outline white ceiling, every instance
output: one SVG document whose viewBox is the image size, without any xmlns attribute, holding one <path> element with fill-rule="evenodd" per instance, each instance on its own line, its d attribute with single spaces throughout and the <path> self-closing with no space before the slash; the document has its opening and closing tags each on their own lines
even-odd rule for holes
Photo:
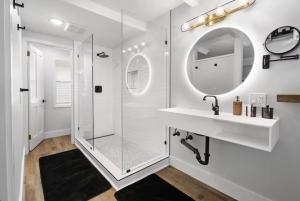
<svg viewBox="0 0 300 201">
<path fill-rule="evenodd" d="M 25 8 L 21 10 L 22 23 L 25 25 L 27 30 L 74 40 L 83 40 L 90 33 L 94 33 L 95 41 L 100 45 L 112 48 L 121 42 L 121 24 L 117 21 L 94 12 L 90 12 L 89 10 L 73 4 L 68 3 L 63 0 L 22 0 L 25 4 Z M 176 7 L 183 3 L 183 0 L 90 0 L 91 2 L 120 13 L 121 7 L 126 14 L 132 14 L 133 18 L 145 22 L 150 21 Z M 75 26 L 86 30 L 85 34 L 78 34 L 64 31 L 64 26 L 60 27 L 56 27 L 49 23 L 51 16 L 62 20 L 66 23 L 74 24 Z M 128 30 L 135 34 L 137 30 L 130 28 Z"/>
<path fill-rule="evenodd" d="M 124 10 L 124 13 L 128 13 L 146 22 L 152 20 L 157 17 L 161 15 L 178 6 L 183 3 L 183 0 L 91 0 L 109 8 L 119 11 L 122 9 Z"/>
</svg>

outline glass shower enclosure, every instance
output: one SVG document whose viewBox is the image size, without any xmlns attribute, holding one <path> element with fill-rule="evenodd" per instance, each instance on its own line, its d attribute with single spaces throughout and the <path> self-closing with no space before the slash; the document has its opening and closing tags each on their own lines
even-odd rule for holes
<svg viewBox="0 0 300 201">
<path fill-rule="evenodd" d="M 168 157 L 169 153 L 169 130 L 161 123 L 158 113 L 158 109 L 169 107 L 169 71 L 170 67 L 169 48 L 170 18 L 168 14 L 148 22 L 139 21 L 137 16 L 123 10 L 118 21 L 111 20 L 106 27 L 112 34 L 102 38 L 93 33 L 78 46 L 78 69 L 73 76 L 77 77 L 75 86 L 77 103 L 74 108 L 77 112 L 77 128 L 76 140 L 102 165 L 118 180 L 139 171 Z"/>
</svg>

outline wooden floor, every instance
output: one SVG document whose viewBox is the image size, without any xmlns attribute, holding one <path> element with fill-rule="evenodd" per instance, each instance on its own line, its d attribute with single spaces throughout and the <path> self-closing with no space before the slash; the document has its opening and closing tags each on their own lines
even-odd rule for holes
<svg viewBox="0 0 300 201">
<path fill-rule="evenodd" d="M 31 152 L 29 154 L 26 159 L 25 178 L 25 201 L 44 201 L 42 188 L 40 178 L 38 161 L 40 157 L 41 157 L 61 152 L 77 148 L 69 142 L 71 137 L 65 136 L 51 139 L 47 139 Z M 200 182 L 172 167 L 169 167 L 157 173 L 160 177 L 191 197 L 197 201 L 232 201 L 235 200 L 215 190 Z M 114 197 L 115 190 L 112 188 L 104 193 L 94 198 L 89 201 L 117 201 Z"/>
</svg>

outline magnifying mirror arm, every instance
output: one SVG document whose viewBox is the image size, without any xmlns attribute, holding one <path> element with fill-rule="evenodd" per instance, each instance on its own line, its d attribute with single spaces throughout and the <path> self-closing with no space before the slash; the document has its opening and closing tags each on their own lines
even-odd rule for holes
<svg viewBox="0 0 300 201">
<path fill-rule="evenodd" d="M 290 56 L 281 55 L 279 59 L 275 59 L 271 60 L 270 58 L 272 57 L 269 55 L 264 55 L 263 58 L 263 69 L 269 69 L 270 67 L 270 63 L 273 62 L 281 61 L 290 60 L 297 60 L 299 59 L 299 55 L 297 54 L 295 55 L 288 55 Z"/>
</svg>

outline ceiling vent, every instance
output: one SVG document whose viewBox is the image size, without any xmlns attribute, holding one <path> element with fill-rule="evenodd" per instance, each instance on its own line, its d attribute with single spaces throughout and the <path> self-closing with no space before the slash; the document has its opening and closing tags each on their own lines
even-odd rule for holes
<svg viewBox="0 0 300 201">
<path fill-rule="evenodd" d="M 83 34 L 87 31 L 85 29 L 77 25 L 73 24 L 67 24 L 64 29 L 64 31 L 73 33 L 78 34 Z"/>
</svg>

